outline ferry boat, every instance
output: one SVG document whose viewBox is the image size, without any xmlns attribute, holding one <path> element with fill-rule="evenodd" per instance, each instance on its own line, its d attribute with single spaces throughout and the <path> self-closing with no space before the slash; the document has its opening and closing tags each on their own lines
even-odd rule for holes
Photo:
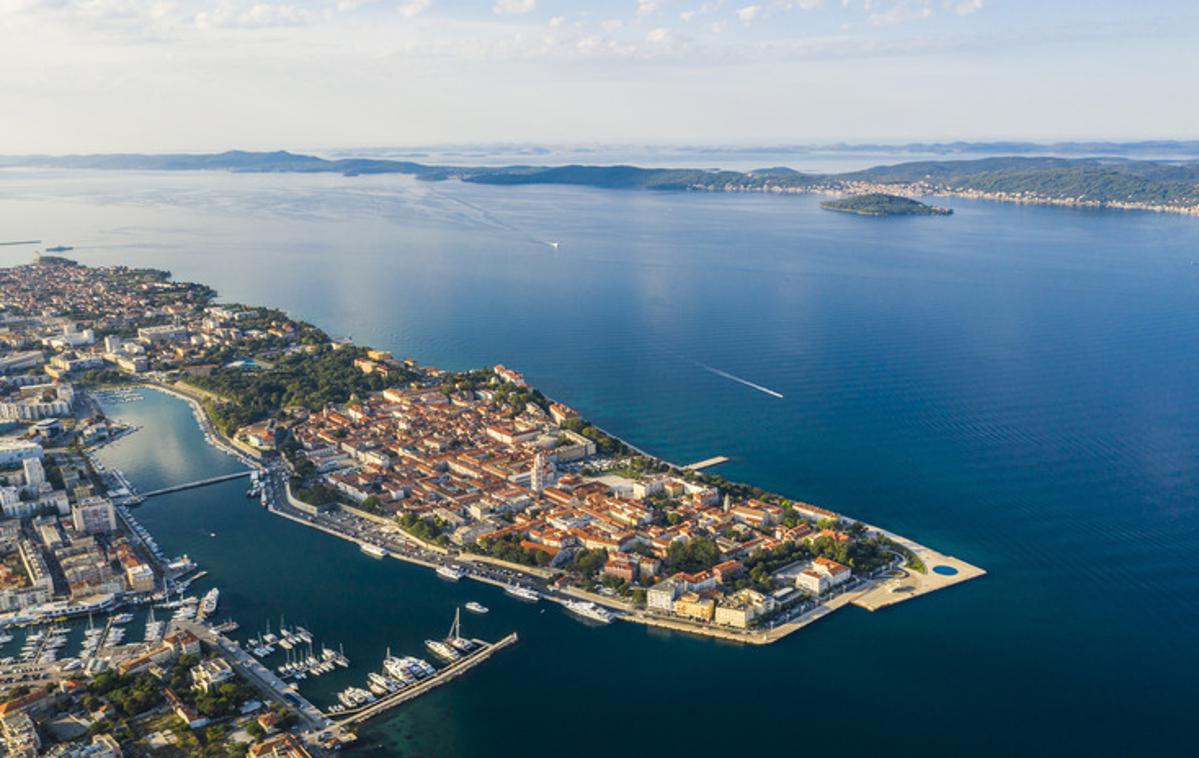
<svg viewBox="0 0 1199 758">
<path fill-rule="evenodd" d="M 537 602 L 541 597 L 539 593 L 534 590 L 518 585 L 507 585 L 503 588 L 505 593 L 516 598 L 532 602 Z"/>
<path fill-rule="evenodd" d="M 363 542 L 364 543 L 360 543 L 360 550 L 364 553 L 371 557 L 381 559 L 387 557 L 387 551 L 380 547 L 372 544 Z"/>
<path fill-rule="evenodd" d="M 480 615 L 489 613 L 489 609 L 485 606 L 475 601 L 471 601 L 466 603 L 464 607 L 469 611 Z"/>
<path fill-rule="evenodd" d="M 465 576 L 465 572 L 458 567 L 450 566 L 441 566 L 436 571 L 437 575 L 441 578 L 451 581 L 458 581 Z"/>
<path fill-rule="evenodd" d="M 589 601 L 567 601 L 563 604 L 567 610 L 583 618 L 600 623 L 606 624 L 611 622 L 614 617 L 612 613 L 606 609 Z"/>
</svg>

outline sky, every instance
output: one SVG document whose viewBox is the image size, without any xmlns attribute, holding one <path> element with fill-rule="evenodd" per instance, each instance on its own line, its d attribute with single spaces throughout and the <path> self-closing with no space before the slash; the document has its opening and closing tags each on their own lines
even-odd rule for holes
<svg viewBox="0 0 1199 758">
<path fill-rule="evenodd" d="M 284 149 L 303 150 L 458 143 L 755 145 L 968 140 L 1199 139 L 1199 3 L 1153 0 L 599 0 L 0 0 L 0 154 Z"/>
</svg>

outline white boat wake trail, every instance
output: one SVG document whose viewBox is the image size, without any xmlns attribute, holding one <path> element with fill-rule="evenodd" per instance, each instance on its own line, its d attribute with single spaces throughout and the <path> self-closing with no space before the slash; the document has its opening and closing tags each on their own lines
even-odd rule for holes
<svg viewBox="0 0 1199 758">
<path fill-rule="evenodd" d="M 738 383 L 779 399 L 784 399 L 783 394 L 771 389 L 725 371 L 679 354 L 671 350 L 662 347 L 658 347 L 663 351 L 671 355 L 676 358 L 690 363 L 709 372 L 721 377 Z"/>
<path fill-rule="evenodd" d="M 477 216 L 472 219 L 485 225 L 511 232 L 530 242 L 545 246 L 558 251 L 560 243 L 555 241 L 547 241 L 534 236 L 524 229 L 502 220 L 486 208 L 480 206 L 457 197 L 436 192 L 430 194 L 443 200 L 473 211 Z"/>
<path fill-rule="evenodd" d="M 727 372 L 696 361 L 692 361 L 697 365 L 706 370 L 716 375 L 744 385 L 769 395 L 780 399 L 785 398 L 783 394 Z"/>
</svg>

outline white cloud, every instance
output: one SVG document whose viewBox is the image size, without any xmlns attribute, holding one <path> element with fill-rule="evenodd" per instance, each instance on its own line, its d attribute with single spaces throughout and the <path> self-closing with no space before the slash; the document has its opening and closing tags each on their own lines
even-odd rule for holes
<svg viewBox="0 0 1199 758">
<path fill-rule="evenodd" d="M 751 5 L 740 8 L 736 12 L 737 18 L 744 24 L 750 24 L 761 15 L 762 9 L 761 5 Z"/>
<path fill-rule="evenodd" d="M 193 20 L 197 29 L 204 30 L 219 28 L 245 28 L 249 29 L 306 25 L 321 18 L 319 14 L 304 8 L 286 4 L 257 3 L 245 8 L 229 0 L 225 0 L 210 11 L 202 11 L 196 14 Z"/>
<path fill-rule="evenodd" d="M 307 22 L 311 17 L 309 11 L 295 6 L 282 4 L 257 3 L 241 14 L 240 18 L 245 25 L 258 26 L 299 25 Z"/>
<path fill-rule="evenodd" d="M 636 15 L 639 16 L 646 16 L 655 13 L 659 10 L 659 3 L 655 0 L 638 0 Z"/>
<path fill-rule="evenodd" d="M 978 59 L 979 50 L 1030 51 L 1012 59 L 1011 89 L 1024 86 L 1035 63 L 1053 129 L 1085 131 L 1088 122 L 1051 99 L 1086 57 L 1069 44 L 1076 39 L 1101 39 L 1130 64 L 1147 41 L 1161 42 L 1179 74 L 1170 84 L 1186 81 L 1188 30 L 1182 23 L 1161 29 L 1131 15 L 1099 30 L 1074 18 L 1046 28 L 1046 18 L 994 29 L 982 22 L 997 3 L 939 0 L 854 0 L 846 11 L 834 0 L 800 19 L 808 0 L 662 0 L 655 15 L 634 18 L 635 0 L 616 0 L 609 6 L 540 2 L 528 16 L 494 15 L 495 0 L 469 4 L 404 0 L 301 0 L 0 0 L 0 101 L 22 111 L 48 114 L 43 119 L 0 119 L 0 141 L 8 152 L 47 152 L 248 148 L 265 149 L 384 143 L 388 140 L 643 139 L 666 133 L 756 139 L 755 129 L 782 129 L 771 98 L 801 85 L 828 112 L 843 115 L 845 120 L 795 126 L 797 136 L 846 132 L 847 139 L 864 139 L 892 129 L 974 136 L 972 124 L 987 118 L 986 129 L 1023 135 L 1021 122 L 962 85 L 992 61 Z M 916 19 L 930 8 L 939 22 L 867 29 L 866 16 L 889 14 L 898 8 Z M 1163 123 L 1184 124 L 1193 113 L 1121 91 Z M 898 102 L 893 86 L 918 105 L 898 116 L 869 104 Z M 906 75 L 879 84 L 873 73 L 882 59 Z M 753 5 L 762 9 L 746 32 L 736 10 Z M 90 114 L 86 134 L 69 117 L 74 111 Z M 1139 115 L 1123 127 L 1130 133 L 1153 123 Z M 958 119 L 953 99 L 962 97 L 973 107 Z M 844 99 L 843 92 L 861 86 L 863 97 Z M 471 117 L 482 106 L 492 115 L 483 122 Z M 1087 117 L 1103 112 L 1093 101 Z"/>
<path fill-rule="evenodd" d="M 698 17 L 712 14 L 720 10 L 724 3 L 724 0 L 709 0 L 696 8 L 683 11 L 679 14 L 681 20 L 685 22 L 689 22 Z"/>
<path fill-rule="evenodd" d="M 671 34 L 670 29 L 663 27 L 656 28 L 647 33 L 646 37 L 647 41 L 656 44 L 661 44 L 669 41 Z"/>
<path fill-rule="evenodd" d="M 567 20 L 565 16 L 554 16 L 549 20 L 548 25 L 552 28 L 557 28 L 561 27 L 565 24 Z"/>
<path fill-rule="evenodd" d="M 531 13 L 536 7 L 536 0 L 498 0 L 493 7 L 494 14 L 510 14 L 517 15 Z"/>
<path fill-rule="evenodd" d="M 405 18 L 413 18 L 428 10 L 431 4 L 431 0 L 409 0 L 409 2 L 402 3 L 398 8 L 399 14 Z"/>
<path fill-rule="evenodd" d="M 71 6 L 75 12 L 82 16 L 98 18 L 133 17 L 140 15 L 144 5 L 133 0 L 83 0 L 75 3 Z"/>
<path fill-rule="evenodd" d="M 873 3 L 867 0 L 865 8 L 868 13 L 867 20 L 870 24 L 877 26 L 893 25 L 914 20 L 927 19 L 933 15 L 933 10 L 929 4 L 929 0 L 894 0 L 890 7 L 884 11 L 876 11 Z"/>
<path fill-rule="evenodd" d="M 985 0 L 961 0 L 955 4 L 954 10 L 960 15 L 968 15 L 978 11 L 982 10 L 985 4 Z"/>
<path fill-rule="evenodd" d="M 38 8 L 41 4 L 41 0 L 0 0 L 0 14 L 14 14 L 29 11 Z"/>
</svg>

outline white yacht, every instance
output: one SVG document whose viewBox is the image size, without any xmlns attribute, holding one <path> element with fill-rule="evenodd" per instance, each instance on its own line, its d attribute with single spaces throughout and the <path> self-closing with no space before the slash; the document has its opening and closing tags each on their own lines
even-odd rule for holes
<svg viewBox="0 0 1199 758">
<path fill-rule="evenodd" d="M 452 662 L 461 658 L 461 654 L 456 648 L 444 641 L 430 640 L 426 640 L 424 645 L 437 656 L 448 662 Z"/>
<path fill-rule="evenodd" d="M 218 605 L 220 592 L 218 588 L 211 588 L 203 597 L 200 603 L 200 614 L 205 617 L 211 616 L 216 610 Z"/>
<path fill-rule="evenodd" d="M 564 604 L 567 610 L 583 618 L 600 623 L 606 624 L 611 622 L 614 616 L 611 612 L 601 606 L 589 601 L 566 601 Z"/>
<path fill-rule="evenodd" d="M 537 602 L 541 597 L 539 593 L 534 590 L 518 585 L 506 585 L 504 588 L 505 593 L 516 598 L 532 602 Z"/>
<path fill-rule="evenodd" d="M 360 550 L 368 556 L 381 559 L 387 557 L 387 551 L 379 546 L 366 542 L 362 542 L 360 545 Z"/>
</svg>

